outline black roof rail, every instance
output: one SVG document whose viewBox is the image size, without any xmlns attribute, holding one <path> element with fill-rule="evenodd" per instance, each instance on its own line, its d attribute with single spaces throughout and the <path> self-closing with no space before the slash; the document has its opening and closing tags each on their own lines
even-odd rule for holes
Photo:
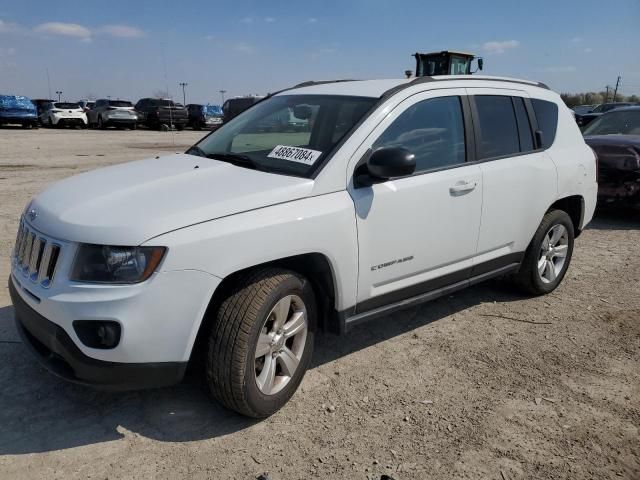
<svg viewBox="0 0 640 480">
<path fill-rule="evenodd" d="M 290 88 L 299 88 L 318 85 L 334 83 L 360 81 L 362 80 L 356 79 L 336 79 L 334 80 L 310 81 L 306 81 L 295 85 Z"/>
<path fill-rule="evenodd" d="M 457 81 L 462 80 L 481 80 L 511 83 L 533 86 L 549 90 L 551 89 L 545 84 L 541 82 L 535 82 L 523 80 L 503 78 L 494 78 L 466 76 L 452 76 L 448 78 L 441 78 L 426 76 L 422 76 L 416 78 L 410 82 L 404 83 L 396 86 L 384 92 L 380 98 L 387 98 L 398 92 L 410 87 L 424 83 L 435 82 Z"/>
<path fill-rule="evenodd" d="M 268 93 L 261 101 L 262 101 L 281 93 L 287 91 L 294 89 L 318 85 L 343 82 L 362 81 L 359 79 L 338 79 L 334 80 L 313 81 L 307 81 L 276 91 Z"/>
</svg>

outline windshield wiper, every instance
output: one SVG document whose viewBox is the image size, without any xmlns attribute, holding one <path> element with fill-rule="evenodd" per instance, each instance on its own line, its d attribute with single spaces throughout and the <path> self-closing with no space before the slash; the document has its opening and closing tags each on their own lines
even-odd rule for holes
<svg viewBox="0 0 640 480">
<path fill-rule="evenodd" d="M 203 157 L 207 157 L 206 153 L 199 147 L 195 145 L 191 147 L 184 153 L 191 155 Z"/>
<path fill-rule="evenodd" d="M 230 163 L 239 166 L 253 169 L 260 170 L 260 166 L 247 155 L 237 154 L 222 152 L 215 152 L 204 155 L 211 159 L 218 160 Z"/>
</svg>

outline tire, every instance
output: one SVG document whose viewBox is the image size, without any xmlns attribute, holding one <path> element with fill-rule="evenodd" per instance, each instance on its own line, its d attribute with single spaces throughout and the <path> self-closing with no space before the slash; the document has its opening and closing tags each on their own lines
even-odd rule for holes
<svg viewBox="0 0 640 480">
<path fill-rule="evenodd" d="M 210 394 L 226 407 L 249 417 L 264 418 L 276 412 L 292 397 L 303 378 L 311 360 L 317 314 L 315 297 L 312 287 L 306 279 L 291 271 L 272 268 L 267 268 L 249 272 L 238 279 L 218 307 L 210 329 L 205 363 L 206 381 Z M 299 327 L 306 311 L 306 330 L 295 330 L 293 326 Z M 257 348 L 268 353 L 256 358 Z M 279 319 L 285 319 L 280 322 L 284 327 L 277 333 Z M 292 373 L 287 372 L 286 364 L 293 366 Z M 287 324 L 292 335 L 287 338 Z M 294 356 L 298 363 L 290 363 Z"/>
<path fill-rule="evenodd" d="M 552 210 L 546 213 L 525 253 L 525 256 L 519 271 L 515 277 L 516 283 L 524 292 L 535 295 L 542 295 L 552 292 L 561 282 L 565 275 L 571 261 L 574 244 L 574 229 L 572 220 L 566 212 L 559 210 Z M 554 244 L 553 248 L 548 248 L 550 242 Z M 556 242 L 555 235 L 559 235 Z"/>
<path fill-rule="evenodd" d="M 183 125 L 175 125 L 176 130 L 179 131 L 183 131 L 185 128 L 185 126 Z"/>
</svg>

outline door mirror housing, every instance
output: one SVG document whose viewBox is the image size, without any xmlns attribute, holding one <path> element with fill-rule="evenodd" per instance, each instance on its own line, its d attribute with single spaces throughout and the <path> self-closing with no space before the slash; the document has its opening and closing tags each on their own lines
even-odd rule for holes
<svg viewBox="0 0 640 480">
<path fill-rule="evenodd" d="M 361 174 L 357 175 L 356 182 L 357 186 L 366 186 L 393 178 L 406 176 L 414 173 L 416 167 L 415 156 L 410 150 L 402 147 L 384 147 L 376 150 L 371 154 L 360 170 Z"/>
</svg>

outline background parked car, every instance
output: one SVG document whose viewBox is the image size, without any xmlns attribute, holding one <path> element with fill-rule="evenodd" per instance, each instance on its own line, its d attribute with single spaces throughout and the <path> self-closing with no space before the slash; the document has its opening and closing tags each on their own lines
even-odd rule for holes
<svg viewBox="0 0 640 480">
<path fill-rule="evenodd" d="M 598 154 L 598 200 L 603 203 L 631 207 L 640 207 L 640 105 L 616 109 L 600 116 L 587 127 L 584 132 L 586 143 Z"/>
<path fill-rule="evenodd" d="M 40 118 L 47 104 L 51 102 L 52 102 L 56 101 L 52 99 L 32 99 L 31 102 L 35 105 L 36 109 L 37 119 L 38 123 L 41 124 L 41 120 Z"/>
<path fill-rule="evenodd" d="M 183 130 L 187 124 L 188 120 L 188 113 L 186 108 L 178 103 L 174 103 L 171 99 L 143 98 L 138 101 L 135 106 L 135 111 L 138 116 L 138 123 L 154 129 L 171 128 L 175 127 L 178 130 Z"/>
<path fill-rule="evenodd" d="M 230 99 L 224 102 L 222 109 L 223 111 L 223 123 L 227 122 L 247 109 L 264 98 L 265 97 L 259 96 L 248 96 L 244 97 L 238 97 Z"/>
<path fill-rule="evenodd" d="M 88 121 L 90 126 L 96 126 L 101 129 L 111 126 L 135 129 L 137 124 L 138 117 L 131 102 L 124 100 L 98 99 L 93 107 L 87 113 Z"/>
<path fill-rule="evenodd" d="M 78 102 L 85 112 L 86 113 L 95 105 L 95 101 L 85 100 L 80 100 Z"/>
<path fill-rule="evenodd" d="M 38 127 L 36 107 L 29 98 L 23 96 L 5 95 L 0 95 L 0 125 L 7 124 L 20 124 L 24 128 Z"/>
<path fill-rule="evenodd" d="M 187 125 L 195 130 L 199 130 L 204 128 L 208 128 L 213 130 L 219 128 L 222 124 L 222 120 L 223 112 L 221 107 L 217 105 L 188 104 L 186 107 L 188 111 L 188 123 Z"/>
<path fill-rule="evenodd" d="M 43 109 L 40 120 L 43 125 L 52 127 L 55 126 L 61 127 L 65 126 L 86 128 L 88 124 L 87 115 L 79 104 L 74 102 L 49 102 Z"/>
<path fill-rule="evenodd" d="M 580 105 L 572 107 L 572 109 L 576 115 L 583 115 L 589 113 L 591 113 L 595 108 L 599 106 L 599 104 L 592 104 L 590 105 Z"/>
<path fill-rule="evenodd" d="M 597 118 L 603 114 L 614 109 L 624 107 L 631 106 L 635 105 L 632 103 L 622 102 L 608 103 L 601 104 L 596 107 L 588 113 L 582 114 L 576 114 L 576 121 L 580 127 L 584 127 Z"/>
</svg>

